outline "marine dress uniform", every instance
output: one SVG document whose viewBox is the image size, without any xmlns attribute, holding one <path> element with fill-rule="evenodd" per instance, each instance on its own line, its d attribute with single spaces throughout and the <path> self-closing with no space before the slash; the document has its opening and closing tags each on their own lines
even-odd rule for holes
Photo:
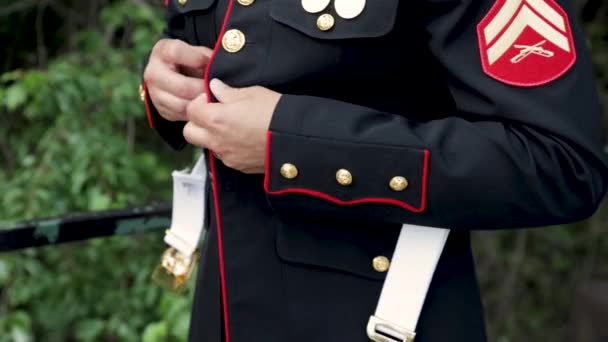
<svg viewBox="0 0 608 342">
<path fill-rule="evenodd" d="M 555 0 L 167 0 L 165 37 L 180 39 L 192 45 L 215 47 L 206 70 L 204 83 L 216 77 L 235 87 L 261 85 L 282 94 L 268 131 L 265 175 L 247 175 L 229 168 L 209 153 L 210 177 L 207 237 L 202 247 L 190 332 L 191 341 L 271 342 L 368 341 L 364 328 L 376 305 L 402 223 L 452 229 L 429 289 L 417 328 L 416 341 L 485 341 L 483 312 L 470 245 L 470 230 L 528 228 L 573 222 L 590 217 L 604 197 L 608 182 L 608 167 L 602 149 L 599 106 L 588 52 L 570 1 Z M 163 120 L 146 95 L 144 84 L 143 93 L 151 126 L 176 150 L 184 148 L 183 123 Z"/>
</svg>

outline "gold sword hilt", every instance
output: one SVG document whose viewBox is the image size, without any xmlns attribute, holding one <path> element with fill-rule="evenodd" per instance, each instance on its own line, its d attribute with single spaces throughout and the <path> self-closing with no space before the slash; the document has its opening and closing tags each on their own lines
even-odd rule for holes
<svg viewBox="0 0 608 342">
<path fill-rule="evenodd" d="M 185 255 L 173 247 L 170 247 L 162 254 L 160 262 L 156 267 L 152 275 L 152 278 L 155 283 L 161 287 L 171 292 L 178 294 L 182 294 L 186 288 L 188 280 L 192 274 L 198 262 L 199 257 L 199 253 L 195 252 L 192 256 Z"/>
</svg>

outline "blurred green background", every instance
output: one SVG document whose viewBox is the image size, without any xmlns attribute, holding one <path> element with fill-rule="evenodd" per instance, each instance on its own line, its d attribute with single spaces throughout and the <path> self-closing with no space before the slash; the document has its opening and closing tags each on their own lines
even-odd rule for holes
<svg viewBox="0 0 608 342">
<path fill-rule="evenodd" d="M 13 1 L 1 0 L 0 5 L 0 40 L 3 45 L 0 64 L 0 228 L 20 221 L 69 213 L 119 208 L 169 199 L 171 194 L 169 174 L 174 168 L 190 166 L 194 151 L 172 153 L 148 127 L 138 92 L 143 58 L 158 36 L 163 24 L 162 0 L 101 0 L 79 1 L 57 0 Z M 187 334 L 191 296 L 177 296 L 166 293 L 150 283 L 149 276 L 163 247 L 161 232 L 137 236 L 100 239 L 0 255 L 0 342 L 57 341 L 184 341 Z M 605 205 L 594 217 L 575 225 L 529 230 L 474 233 L 474 243 L 491 341 L 566 341 L 571 336 L 579 290 L 594 281 L 608 279 L 608 212 Z M 583 24 L 596 66 L 598 88 L 604 103 L 608 103 L 608 0 L 582 0 L 574 3 L 579 21 Z"/>
</svg>

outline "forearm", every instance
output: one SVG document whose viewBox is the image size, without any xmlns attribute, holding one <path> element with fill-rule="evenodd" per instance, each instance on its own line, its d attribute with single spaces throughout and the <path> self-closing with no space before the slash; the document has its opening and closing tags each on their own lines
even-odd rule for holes
<svg viewBox="0 0 608 342">
<path fill-rule="evenodd" d="M 411 122 L 403 117 L 328 99 L 286 95 L 280 102 L 270 127 L 267 164 L 266 185 L 270 203 L 278 210 L 318 210 L 334 215 L 436 226 L 458 229 L 490 229 L 541 226 L 576 221 L 588 216 L 596 209 L 604 194 L 608 172 L 600 160 L 579 146 L 568 143 L 562 138 L 517 122 L 485 120 L 466 120 L 458 113 L 425 123 Z M 342 186 L 334 176 L 339 169 L 346 169 L 352 174 L 352 184 Z M 298 176 L 290 180 L 281 175 L 281 168 L 286 162 L 298 168 Z M 407 188 L 397 192 L 389 184 L 395 176 L 407 179 Z"/>
</svg>

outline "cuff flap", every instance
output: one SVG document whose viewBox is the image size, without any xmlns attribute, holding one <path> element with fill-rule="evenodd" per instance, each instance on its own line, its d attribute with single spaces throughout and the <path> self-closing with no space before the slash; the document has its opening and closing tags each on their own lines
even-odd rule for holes
<svg viewBox="0 0 608 342">
<path fill-rule="evenodd" d="M 430 152 L 425 149 L 399 146 L 364 144 L 295 135 L 269 131 L 267 141 L 266 170 L 264 186 L 268 195 L 298 194 L 323 199 L 338 205 L 353 205 L 369 203 L 396 206 L 415 213 L 422 213 L 426 207 L 428 168 Z"/>
</svg>

